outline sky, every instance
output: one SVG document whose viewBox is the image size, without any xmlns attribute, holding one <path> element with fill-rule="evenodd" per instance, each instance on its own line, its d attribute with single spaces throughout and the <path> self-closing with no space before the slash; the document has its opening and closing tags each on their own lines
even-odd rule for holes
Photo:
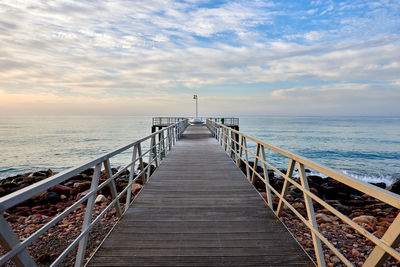
<svg viewBox="0 0 400 267">
<path fill-rule="evenodd" d="M 1 0 L 0 5 L 0 114 L 7 115 L 161 115 L 194 115 L 193 93 L 198 95 L 200 116 L 287 115 L 312 116 L 325 115 L 400 116 L 400 0 L 373 1 L 363 0 L 335 1 L 217 1 L 195 0 L 180 1 L 158 0 L 135 1 L 117 0 L 60 1 L 28 0 Z"/>
</svg>

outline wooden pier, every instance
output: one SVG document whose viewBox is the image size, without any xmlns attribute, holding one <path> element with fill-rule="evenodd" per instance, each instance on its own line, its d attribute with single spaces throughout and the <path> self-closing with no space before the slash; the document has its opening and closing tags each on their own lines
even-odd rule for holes
<svg viewBox="0 0 400 267">
<path fill-rule="evenodd" d="M 285 227 L 268 207 L 264 200 L 218 144 L 206 126 L 188 126 L 180 140 L 151 177 L 133 203 L 89 262 L 88 266 L 314 266 L 314 264 Z"/>
</svg>

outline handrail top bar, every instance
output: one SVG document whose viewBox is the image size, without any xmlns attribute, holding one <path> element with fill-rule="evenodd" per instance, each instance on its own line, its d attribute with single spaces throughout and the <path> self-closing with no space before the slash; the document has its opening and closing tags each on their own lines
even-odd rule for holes
<svg viewBox="0 0 400 267">
<path fill-rule="evenodd" d="M 78 174 L 87 169 L 100 163 L 126 150 L 155 136 L 168 129 L 176 126 L 179 122 L 158 131 L 151 134 L 130 144 L 129 144 L 109 153 L 106 153 L 95 159 L 87 162 L 77 167 L 72 167 L 53 176 L 32 184 L 28 186 L 0 198 L 0 213 L 34 196 L 39 193 L 60 183 Z"/>
<path fill-rule="evenodd" d="M 338 172 L 338 171 L 295 154 L 287 151 L 268 144 L 264 142 L 233 129 L 228 126 L 218 123 L 211 121 L 220 127 L 226 128 L 233 132 L 242 136 L 257 143 L 274 151 L 298 162 L 317 171 L 326 175 L 353 188 L 360 191 L 389 204 L 396 208 L 400 209 L 400 197 L 399 195 L 366 182 L 354 179 Z"/>
</svg>

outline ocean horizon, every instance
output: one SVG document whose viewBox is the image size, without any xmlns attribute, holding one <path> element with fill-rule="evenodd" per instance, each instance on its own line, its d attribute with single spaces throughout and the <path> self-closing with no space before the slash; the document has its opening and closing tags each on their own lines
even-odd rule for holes
<svg viewBox="0 0 400 267">
<path fill-rule="evenodd" d="M 400 116 L 238 116 L 240 120 L 240 131 L 264 142 L 296 154 L 360 180 L 370 182 L 383 182 L 389 185 L 400 177 Z M 73 115 L 68 116 L 54 115 L 16 115 L 14 116 L 0 116 L 0 144 L 1 150 L 0 179 L 15 175 L 49 168 L 55 171 L 61 171 L 81 164 L 151 134 L 152 116 L 89 115 L 85 116 Z M 130 158 L 130 150 L 113 159 L 111 163 L 113 167 L 125 166 Z M 267 159 L 275 166 L 279 168 L 287 168 L 286 162 L 276 155 L 267 153 Z M 254 144 L 249 143 L 249 148 L 254 148 Z"/>
</svg>

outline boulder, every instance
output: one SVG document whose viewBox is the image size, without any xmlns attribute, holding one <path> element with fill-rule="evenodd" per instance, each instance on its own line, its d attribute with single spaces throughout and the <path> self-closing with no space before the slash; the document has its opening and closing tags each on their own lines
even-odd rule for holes
<svg viewBox="0 0 400 267">
<path fill-rule="evenodd" d="M 87 190 L 78 194 L 76 198 L 76 200 L 78 200 L 87 195 L 90 191 L 90 189 Z"/>
<path fill-rule="evenodd" d="M 6 190 L 2 187 L 0 187 L 0 197 L 4 196 L 5 194 L 6 196 Z"/>
<path fill-rule="evenodd" d="M 74 186 L 70 192 L 71 195 L 75 195 L 86 190 L 90 188 L 91 184 L 91 182 L 89 181 L 84 181 L 86 182 L 79 183 L 75 183 Z"/>
<path fill-rule="evenodd" d="M 87 176 L 92 176 L 94 173 L 94 169 L 92 168 L 90 168 L 84 171 L 80 173 L 83 174 Z"/>
<path fill-rule="evenodd" d="M 400 195 L 400 179 L 397 180 L 391 185 L 390 190 L 392 192 Z"/>
<path fill-rule="evenodd" d="M 371 183 L 371 184 L 383 189 L 386 189 L 386 184 L 382 182 L 377 182 L 379 183 Z"/>
<path fill-rule="evenodd" d="M 49 202 L 53 204 L 54 204 L 60 201 L 60 199 L 57 193 L 53 192 L 46 192 L 39 201 L 44 204 L 45 204 Z"/>
<path fill-rule="evenodd" d="M 365 224 L 371 227 L 372 228 L 377 225 L 377 219 L 373 216 L 366 215 L 362 215 L 351 219 L 355 222 L 361 225 L 364 224 Z"/>
<path fill-rule="evenodd" d="M 135 195 L 142 189 L 143 185 L 137 183 L 133 183 L 131 188 L 134 195 Z"/>
<path fill-rule="evenodd" d="M 108 201 L 108 200 L 104 195 L 100 194 L 96 197 L 95 201 L 96 205 L 98 203 L 107 203 Z"/>
<path fill-rule="evenodd" d="M 292 204 L 293 208 L 298 209 L 304 209 L 305 207 L 303 203 L 301 202 L 296 202 Z"/>
<path fill-rule="evenodd" d="M 87 177 L 88 176 L 81 174 L 77 174 L 79 175 L 76 175 L 70 178 L 69 180 L 74 180 L 81 181 L 86 179 Z"/>
<path fill-rule="evenodd" d="M 71 188 L 67 186 L 59 184 L 55 186 L 53 186 L 53 187 L 49 189 L 49 191 L 58 193 L 62 194 L 69 195 L 70 193 Z"/>
<path fill-rule="evenodd" d="M 151 165 L 150 170 L 150 175 L 155 171 L 156 167 L 153 165 Z M 148 164 L 144 162 L 143 164 L 144 168 L 146 168 Z M 140 164 L 137 169 L 140 173 L 141 169 Z M 149 169 L 146 169 L 146 174 L 148 170 Z"/>
<path fill-rule="evenodd" d="M 46 171 L 39 171 L 37 172 L 33 172 L 28 176 L 31 177 L 47 177 L 47 175 Z"/>
</svg>

